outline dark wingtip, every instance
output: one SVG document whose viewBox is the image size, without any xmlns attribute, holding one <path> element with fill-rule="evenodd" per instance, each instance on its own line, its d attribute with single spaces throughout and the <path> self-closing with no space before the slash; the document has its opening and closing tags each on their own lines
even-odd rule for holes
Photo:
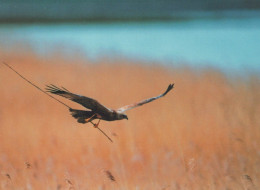
<svg viewBox="0 0 260 190">
<path fill-rule="evenodd" d="M 165 95 L 171 90 L 174 88 L 174 83 L 173 83 L 169 85 L 166 91 L 165 91 L 163 95 Z"/>
<path fill-rule="evenodd" d="M 63 91 L 64 90 L 62 90 L 56 86 L 52 84 L 48 85 L 47 84 L 45 90 L 48 92 L 56 94 Z"/>
<path fill-rule="evenodd" d="M 55 90 L 55 88 L 50 84 L 51 85 L 46 85 L 45 89 L 48 93 L 49 92 L 53 93 Z"/>
</svg>

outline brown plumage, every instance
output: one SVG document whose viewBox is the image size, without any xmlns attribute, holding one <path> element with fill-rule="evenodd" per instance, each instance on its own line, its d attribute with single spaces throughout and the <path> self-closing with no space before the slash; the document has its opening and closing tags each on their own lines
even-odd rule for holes
<svg viewBox="0 0 260 190">
<path fill-rule="evenodd" d="M 151 102 L 164 96 L 174 87 L 174 84 L 170 84 L 167 89 L 164 93 L 158 96 L 147 99 L 144 100 L 133 104 L 127 105 L 116 110 L 110 109 L 101 104 L 96 100 L 91 98 L 79 95 L 72 93 L 63 87 L 60 88 L 54 85 L 47 85 L 46 90 L 48 92 L 70 99 L 70 100 L 80 104 L 89 110 L 79 110 L 70 108 L 69 110 L 74 118 L 76 118 L 79 123 L 84 123 L 91 122 L 96 119 L 110 121 L 126 119 L 128 119 L 127 115 L 124 112 L 134 108 L 145 104 Z"/>
</svg>

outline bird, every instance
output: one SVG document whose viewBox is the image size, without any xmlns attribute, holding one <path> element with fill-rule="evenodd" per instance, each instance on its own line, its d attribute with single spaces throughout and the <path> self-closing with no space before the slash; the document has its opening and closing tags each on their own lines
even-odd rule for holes
<svg viewBox="0 0 260 190">
<path fill-rule="evenodd" d="M 46 89 L 45 87 L 46 92 L 61 96 L 77 103 L 81 105 L 86 108 L 88 108 L 86 110 L 82 110 L 74 109 L 69 107 L 69 110 L 71 114 L 77 121 L 79 123 L 85 124 L 86 123 L 92 123 L 94 127 L 98 127 L 100 122 L 100 120 L 111 121 L 120 120 L 124 119 L 128 120 L 128 116 L 124 113 L 129 110 L 143 105 L 148 103 L 165 96 L 166 94 L 174 88 L 174 84 L 169 84 L 169 85 L 165 92 L 157 96 L 143 100 L 143 101 L 138 102 L 128 105 L 122 107 L 115 110 L 116 109 L 111 109 L 106 107 L 100 103 L 96 100 L 95 99 L 73 93 L 63 87 L 58 87 L 52 84 L 49 85 L 46 85 Z M 98 119 L 98 123 L 93 123 L 94 119 Z"/>
<path fill-rule="evenodd" d="M 5 62 L 0 62 L 1 63 L 10 69 L 25 81 L 40 91 L 61 104 L 67 107 L 71 113 L 72 116 L 80 123 L 84 124 L 89 122 L 112 142 L 114 141 L 102 130 L 98 127 L 101 120 L 112 121 L 125 119 L 129 120 L 127 116 L 124 112 L 126 111 L 158 99 L 166 95 L 169 91 L 173 89 L 174 84 L 170 84 L 167 89 L 164 93 L 158 96 L 154 97 L 132 104 L 124 106 L 116 110 L 110 109 L 101 104 L 96 100 L 91 98 L 75 94 L 70 92 L 70 91 L 63 87 L 60 88 L 52 84 L 46 86 L 45 90 L 44 90 L 26 78 L 11 66 Z M 88 110 L 80 110 L 74 109 L 69 106 L 63 102 L 51 95 L 50 93 L 62 96 L 71 100 L 84 106 Z M 93 119 L 99 119 L 97 123 L 93 123 Z"/>
</svg>

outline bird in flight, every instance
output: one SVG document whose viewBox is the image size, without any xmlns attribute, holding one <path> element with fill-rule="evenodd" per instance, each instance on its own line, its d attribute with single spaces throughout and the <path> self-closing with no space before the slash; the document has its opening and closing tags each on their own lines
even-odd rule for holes
<svg viewBox="0 0 260 190">
<path fill-rule="evenodd" d="M 124 106 L 116 110 L 111 109 L 106 107 L 100 103 L 96 100 L 88 97 L 75 94 L 67 90 L 66 88 L 62 87 L 60 88 L 54 85 L 47 85 L 46 87 L 46 91 L 53 94 L 59 95 L 84 106 L 88 110 L 80 110 L 69 108 L 69 112 L 70 111 L 72 116 L 80 123 L 84 124 L 90 122 L 92 123 L 94 127 L 98 127 L 100 120 L 112 121 L 126 119 L 128 120 L 128 116 L 124 113 L 129 110 L 153 101 L 162 97 L 166 95 L 169 91 L 173 89 L 174 85 L 175 84 L 170 84 L 164 93 L 163 93 L 158 96 L 147 99 L 144 100 L 139 102 Z M 91 121 L 98 119 L 98 121 L 96 124 Z"/>
<path fill-rule="evenodd" d="M 134 108 L 145 104 L 151 102 L 164 96 L 174 88 L 174 84 L 170 84 L 164 93 L 163 93 L 158 96 L 143 100 L 139 102 L 124 106 L 116 110 L 110 109 L 101 104 L 96 100 L 91 98 L 75 94 L 63 87 L 60 88 L 54 85 L 47 85 L 45 91 L 26 78 L 18 72 L 12 67 L 8 64 L 4 62 L 1 63 L 6 66 L 13 71 L 24 80 L 51 98 L 62 104 L 68 108 L 74 118 L 80 123 L 84 124 L 89 122 L 96 128 L 101 132 L 112 142 L 113 142 L 111 138 L 102 130 L 98 127 L 101 120 L 112 121 L 117 120 L 128 119 L 127 115 L 124 112 Z M 84 106 L 88 110 L 81 110 L 73 109 L 69 106 L 63 102 L 48 93 L 55 94 L 69 99 Z M 98 123 L 93 123 L 94 119 L 98 119 Z"/>
</svg>

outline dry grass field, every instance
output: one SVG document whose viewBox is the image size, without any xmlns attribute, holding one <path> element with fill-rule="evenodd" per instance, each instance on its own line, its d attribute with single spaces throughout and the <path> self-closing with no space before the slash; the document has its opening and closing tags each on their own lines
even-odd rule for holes
<svg viewBox="0 0 260 190">
<path fill-rule="evenodd" d="M 119 60 L 112 64 L 105 59 L 93 64 L 81 58 L 67 60 L 60 55 L 52 56 L 48 58 L 40 58 L 31 53 L 1 53 L 1 58 L 43 89 L 46 84 L 53 84 L 65 87 L 73 92 L 94 98 L 109 108 L 115 108 L 162 93 L 167 87 L 169 83 L 175 82 L 175 88 L 168 95 L 161 99 L 127 112 L 129 120 L 110 122 L 102 121 L 100 127 L 115 141 L 111 144 L 100 132 L 89 124 L 79 124 L 71 117 L 67 108 L 53 100 L 24 81 L 1 63 L 0 66 L 0 189 L 17 189 L 56 190 L 69 189 L 82 190 L 90 189 L 107 190 L 111 189 L 132 190 L 173 190 L 177 189 L 200 190 L 232 189 L 237 190 L 260 189 L 260 78 L 256 76 L 249 76 L 242 78 L 235 76 L 231 79 L 217 71 L 208 69 L 195 71 L 188 68 L 168 68 L 155 65 L 141 65 L 123 60 Z M 81 108 L 81 106 L 65 99 L 57 97 L 74 108 Z"/>
</svg>

